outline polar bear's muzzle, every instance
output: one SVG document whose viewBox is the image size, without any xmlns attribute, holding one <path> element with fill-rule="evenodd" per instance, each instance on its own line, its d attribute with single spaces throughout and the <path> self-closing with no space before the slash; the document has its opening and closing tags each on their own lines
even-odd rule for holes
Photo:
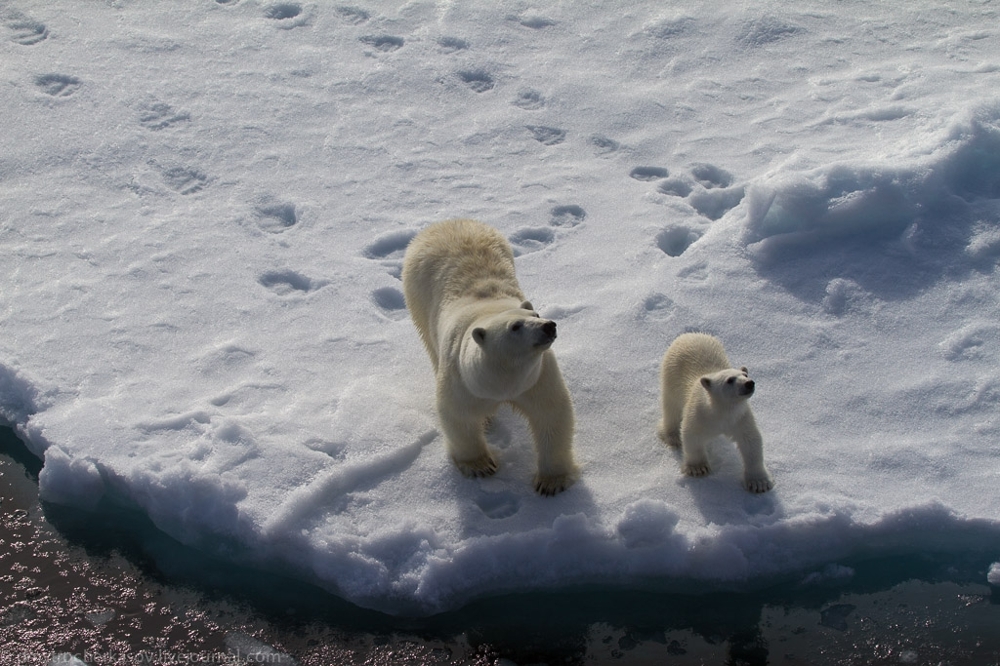
<svg viewBox="0 0 1000 666">
<path fill-rule="evenodd" d="M 749 396 L 753 395 L 755 388 L 755 384 L 754 380 L 747 380 L 744 384 L 743 382 L 741 393 L 744 395 Z"/>
<path fill-rule="evenodd" d="M 538 329 L 535 345 L 537 347 L 550 346 L 557 336 L 556 327 L 556 323 L 553 321 L 545 321 Z"/>
</svg>

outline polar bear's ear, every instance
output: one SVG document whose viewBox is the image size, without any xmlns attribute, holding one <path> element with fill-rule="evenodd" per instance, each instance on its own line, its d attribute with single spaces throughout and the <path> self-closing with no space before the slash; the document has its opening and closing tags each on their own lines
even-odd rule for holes
<svg viewBox="0 0 1000 666">
<path fill-rule="evenodd" d="M 475 342 L 481 346 L 484 344 L 486 336 L 486 331 L 484 328 L 478 327 L 473 330 L 472 335 Z"/>
<path fill-rule="evenodd" d="M 534 311 L 534 308 L 531 302 L 526 300 L 521 303 L 521 309 L 530 310 Z"/>
<path fill-rule="evenodd" d="M 748 376 L 748 368 L 744 366 L 740 368 L 740 370 L 744 376 Z"/>
<path fill-rule="evenodd" d="M 706 389 L 710 389 L 712 384 L 712 380 L 707 376 L 701 376 L 700 381 L 701 385 Z"/>
</svg>

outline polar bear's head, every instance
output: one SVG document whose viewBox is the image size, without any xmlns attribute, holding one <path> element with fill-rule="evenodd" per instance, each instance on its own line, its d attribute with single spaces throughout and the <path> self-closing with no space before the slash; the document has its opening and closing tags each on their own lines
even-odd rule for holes
<svg viewBox="0 0 1000 666">
<path fill-rule="evenodd" d="M 556 337 L 556 322 L 539 317 L 527 301 L 520 307 L 481 317 L 475 321 L 462 345 L 460 373 L 468 389 L 478 397 L 495 400 L 508 400 L 522 393 L 536 383 L 541 372 L 543 353 L 550 348 Z"/>
<path fill-rule="evenodd" d="M 518 309 L 509 311 L 478 321 L 472 331 L 472 339 L 488 354 L 498 354 L 508 357 L 519 357 L 529 353 L 544 351 L 549 348 L 556 338 L 556 323 L 550 320 L 542 319 L 534 311 Z"/>
<path fill-rule="evenodd" d="M 713 398 L 730 401 L 746 400 L 753 395 L 755 388 L 755 382 L 749 378 L 747 367 L 736 369 L 730 368 L 700 377 L 700 383 Z"/>
</svg>

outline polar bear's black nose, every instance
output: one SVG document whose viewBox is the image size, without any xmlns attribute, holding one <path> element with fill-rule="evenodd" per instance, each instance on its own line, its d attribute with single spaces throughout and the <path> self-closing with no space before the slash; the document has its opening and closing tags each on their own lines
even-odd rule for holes
<svg viewBox="0 0 1000 666">
<path fill-rule="evenodd" d="M 545 334 L 553 338 L 557 337 L 556 336 L 556 323 L 552 321 L 548 321 L 542 327 Z"/>
<path fill-rule="evenodd" d="M 748 380 L 745 384 L 745 386 L 748 392 L 753 392 L 755 387 L 755 382 L 752 380 Z"/>
</svg>

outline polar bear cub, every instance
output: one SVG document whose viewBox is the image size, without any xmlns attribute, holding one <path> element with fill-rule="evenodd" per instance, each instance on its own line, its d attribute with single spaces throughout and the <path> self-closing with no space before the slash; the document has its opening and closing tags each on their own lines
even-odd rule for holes
<svg viewBox="0 0 1000 666">
<path fill-rule="evenodd" d="M 698 478 L 711 472 L 706 447 L 709 441 L 722 434 L 734 440 L 743 460 L 745 489 L 760 494 L 773 488 L 773 481 L 764 464 L 762 438 L 748 403 L 756 384 L 749 378 L 747 368 L 733 369 L 722 344 L 716 337 L 702 333 L 686 333 L 677 337 L 667 350 L 661 365 L 662 415 L 658 435 L 670 446 L 683 448 L 682 472 Z"/>
<path fill-rule="evenodd" d="M 574 416 L 572 401 L 550 347 L 556 338 L 556 322 L 540 318 L 523 295 L 516 279 L 513 252 L 507 240 L 494 229 L 477 221 L 460 219 L 432 224 L 412 239 L 405 253 L 402 277 L 406 304 L 435 369 L 437 407 L 448 453 L 466 476 L 490 476 L 498 469 L 484 436 L 485 424 L 501 403 L 509 403 L 528 419 L 538 456 L 534 487 L 542 495 L 555 495 L 570 486 L 579 475 L 572 451 Z"/>
</svg>

